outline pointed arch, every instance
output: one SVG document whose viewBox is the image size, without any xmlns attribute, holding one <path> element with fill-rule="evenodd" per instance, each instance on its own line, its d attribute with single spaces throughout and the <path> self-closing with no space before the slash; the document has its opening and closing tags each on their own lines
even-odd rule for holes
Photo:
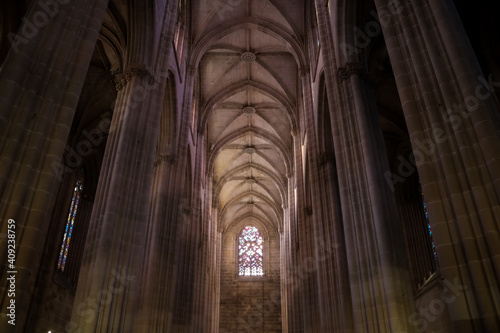
<svg viewBox="0 0 500 333">
<path fill-rule="evenodd" d="M 330 114 L 329 102 L 326 87 L 324 73 L 321 73 L 319 81 L 318 108 L 318 134 L 320 151 L 322 155 L 323 163 L 334 158 L 334 145 L 332 128 L 332 124 Z"/>
<path fill-rule="evenodd" d="M 303 46 L 299 39 L 295 36 L 291 35 L 283 28 L 276 24 L 265 19 L 253 17 L 245 17 L 232 20 L 220 25 L 215 29 L 207 33 L 201 38 L 195 42 L 196 46 L 191 57 L 191 66 L 197 67 L 202 57 L 207 51 L 213 43 L 234 32 L 240 30 L 250 28 L 263 32 L 273 37 L 285 45 L 288 45 L 291 53 L 294 57 L 299 68 L 303 68 L 307 66 L 306 56 L 303 52 Z"/>
<path fill-rule="evenodd" d="M 170 70 L 167 79 L 165 97 L 164 96 L 163 107 L 160 123 L 160 130 L 157 145 L 157 155 L 168 155 L 172 157 L 176 155 L 177 139 L 177 127 L 178 118 L 177 120 L 178 107 L 177 102 L 175 78 L 173 73 Z"/>
<path fill-rule="evenodd" d="M 268 205 L 271 209 L 273 213 L 278 225 L 281 225 L 282 216 L 282 212 L 276 203 L 262 194 L 254 191 L 246 191 L 227 202 L 221 210 L 220 215 L 220 220 L 224 219 L 225 214 L 230 207 L 236 204 L 240 204 L 242 200 L 247 197 L 252 196 L 257 198 L 262 201 L 263 204 Z"/>
<path fill-rule="evenodd" d="M 238 242 L 238 276 L 260 276 L 264 275 L 263 264 L 263 246 L 264 240 L 258 228 L 254 226 L 249 225 L 244 227 L 242 231 L 239 233 Z"/>
<path fill-rule="evenodd" d="M 248 168 L 257 170 L 267 176 L 278 189 L 280 194 L 281 201 L 283 205 L 286 205 L 286 201 L 287 195 L 285 188 L 285 184 L 276 173 L 268 169 L 257 164 L 251 164 L 247 164 L 241 165 L 223 175 L 219 181 L 215 184 L 213 197 L 219 197 L 221 191 L 225 184 L 233 178 L 238 174 L 248 169 Z"/>
</svg>

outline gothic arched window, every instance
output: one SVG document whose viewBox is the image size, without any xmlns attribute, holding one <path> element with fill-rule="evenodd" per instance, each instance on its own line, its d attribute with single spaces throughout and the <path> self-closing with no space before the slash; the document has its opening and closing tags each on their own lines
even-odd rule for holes
<svg viewBox="0 0 500 333">
<path fill-rule="evenodd" d="M 57 266 L 59 270 L 64 272 L 68 255 L 70 243 L 73 233 L 76 215 L 78 210 L 79 203 L 81 198 L 81 194 L 83 190 L 83 180 L 77 180 L 74 189 L 70 207 L 65 229 L 64 233 Z"/>
<path fill-rule="evenodd" d="M 244 228 L 239 236 L 238 242 L 239 250 L 239 276 L 259 276 L 263 275 L 263 239 L 257 227 L 248 226 Z"/>
<path fill-rule="evenodd" d="M 431 244 L 433 255 L 435 261 L 437 265 L 437 254 L 434 241 L 433 239 L 431 227 L 429 222 L 429 218 L 428 214 L 427 207 L 424 197 L 421 184 L 419 182 L 419 190 L 420 190 L 423 207 L 428 232 Z"/>
</svg>

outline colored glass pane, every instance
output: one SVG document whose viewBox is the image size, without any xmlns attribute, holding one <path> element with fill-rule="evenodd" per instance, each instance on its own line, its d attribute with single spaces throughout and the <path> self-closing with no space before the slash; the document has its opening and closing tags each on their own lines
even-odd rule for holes
<svg viewBox="0 0 500 333">
<path fill-rule="evenodd" d="M 82 181 L 78 180 L 75 185 L 68 216 L 61 247 L 58 262 L 58 269 L 64 271 L 66 265 L 68 254 L 71 238 L 73 234 L 74 225 L 79 203 L 80 201 L 81 193 L 83 189 L 83 185 Z"/>
<path fill-rule="evenodd" d="M 263 238 L 256 227 L 247 226 L 243 230 L 239 237 L 239 276 L 259 276 L 263 275 Z"/>
<path fill-rule="evenodd" d="M 432 232 L 431 227 L 429 223 L 429 218 L 426 203 L 424 199 L 423 192 L 421 192 L 423 207 L 426 221 L 428 233 L 431 241 L 432 251 L 435 259 L 437 262 L 437 254 L 434 241 L 433 240 Z"/>
</svg>

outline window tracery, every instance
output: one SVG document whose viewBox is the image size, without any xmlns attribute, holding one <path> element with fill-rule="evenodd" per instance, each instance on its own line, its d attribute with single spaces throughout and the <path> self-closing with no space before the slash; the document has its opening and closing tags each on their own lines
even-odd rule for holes
<svg viewBox="0 0 500 333">
<path fill-rule="evenodd" d="M 81 197 L 81 194 L 83 190 L 83 180 L 77 180 L 74 189 L 70 207 L 66 225 L 59 255 L 58 264 L 57 266 L 60 271 L 64 272 L 67 260 L 69 250 L 70 242 L 72 238 L 75 221 L 77 212 Z"/>
<path fill-rule="evenodd" d="M 434 260 L 436 261 L 437 264 L 437 254 L 435 244 L 433 239 L 433 235 L 429 221 L 428 210 L 427 212 L 427 207 L 422 190 L 420 184 L 420 189 L 421 193 L 423 208 L 425 216 L 426 223 L 427 225 L 427 229 L 431 244 L 432 250 L 434 256 Z"/>
<path fill-rule="evenodd" d="M 238 240 L 239 256 L 238 254 L 239 262 L 239 276 L 263 276 L 263 239 L 257 227 L 248 226 L 243 229 Z"/>
</svg>

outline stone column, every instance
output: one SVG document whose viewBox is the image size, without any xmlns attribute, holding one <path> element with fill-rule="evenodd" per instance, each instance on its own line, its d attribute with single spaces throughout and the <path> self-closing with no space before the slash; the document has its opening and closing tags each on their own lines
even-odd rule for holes
<svg viewBox="0 0 500 333">
<path fill-rule="evenodd" d="M 128 68 L 126 75 L 125 85 L 119 92 L 101 172 L 86 243 L 85 251 L 71 321 L 66 328 L 71 331 L 78 330 L 100 332 L 130 331 L 133 318 L 136 310 L 135 303 L 140 284 L 146 238 L 146 225 L 154 157 L 160 112 L 157 99 L 151 87 L 154 80 L 150 73 L 140 66 Z"/>
<path fill-rule="evenodd" d="M 173 217 L 172 222 L 178 223 L 174 242 L 175 250 L 175 266 L 178 273 L 174 276 L 175 292 L 171 310 L 173 315 L 172 330 L 179 333 L 198 332 L 205 332 L 206 328 L 200 329 L 196 328 L 197 323 L 195 315 L 196 309 L 195 298 L 201 296 L 198 292 L 201 288 L 201 281 L 197 279 L 204 273 L 197 271 L 197 260 L 199 260 L 199 246 L 202 239 L 199 217 L 199 211 L 194 206 L 193 193 L 200 188 L 193 189 L 193 180 L 192 176 L 195 165 L 192 161 L 189 140 L 191 124 L 191 110 L 195 80 L 197 69 L 193 67 L 187 67 L 186 82 L 182 107 L 178 148 L 179 154 L 179 160 L 174 171 L 173 187 L 169 189 L 171 195 L 178 196 L 174 200 L 175 204 L 171 208 L 175 210 L 170 213 Z M 200 181 L 194 184 L 200 185 Z M 194 195 L 199 196 L 199 192 Z"/>
<path fill-rule="evenodd" d="M 301 231 L 305 228 L 301 227 L 301 223 L 304 224 L 304 202 L 302 156 L 302 145 L 301 134 L 295 131 L 293 137 L 294 165 L 289 177 L 288 182 L 293 202 L 291 206 L 293 213 L 291 214 L 290 225 L 289 251 L 287 254 L 289 257 L 287 270 L 284 276 L 286 283 L 288 298 L 288 316 L 289 320 L 288 325 L 289 332 L 304 332 L 304 318 L 307 313 L 310 313 L 308 301 L 308 294 L 302 276 L 298 271 L 304 256 L 305 250 L 307 247 L 304 237 L 301 237 Z"/>
<path fill-rule="evenodd" d="M 107 0 L 67 1 L 57 0 L 48 5 L 34 1 L 17 35 L 11 33 L 12 46 L 0 73 L 0 191 L 1 195 L 0 216 L 0 252 L 2 265 L 0 289 L 1 301 L 0 331 L 9 332 L 13 327 L 7 324 L 6 310 L 11 298 L 7 296 L 6 271 L 16 270 L 16 331 L 22 331 L 32 298 L 55 199 L 54 195 L 65 173 L 72 171 L 61 161 L 80 94 L 107 5 Z M 10 218 L 15 220 L 16 244 L 16 260 L 14 269 L 3 266 L 7 261 L 7 222 Z"/>
<path fill-rule="evenodd" d="M 287 202 L 283 203 L 284 210 L 283 227 L 281 228 L 279 237 L 280 239 L 280 276 L 281 316 L 282 332 L 288 332 L 288 314 L 289 312 L 287 308 L 288 300 L 288 293 L 286 272 L 287 272 L 289 266 L 290 250 L 290 225 L 292 217 L 291 212 L 291 204 L 292 200 L 291 187 L 286 181 L 287 187 L 286 186 L 287 196 Z"/>
<path fill-rule="evenodd" d="M 144 49 L 133 49 L 144 54 L 157 53 L 155 71 L 149 71 L 145 65 L 131 65 L 125 72 L 122 78 L 116 106 L 100 176 L 100 180 L 88 235 L 84 258 L 71 321 L 68 326 L 69 330 L 81 329 L 97 332 L 134 332 L 134 324 L 141 325 L 138 309 L 148 303 L 142 298 L 147 286 L 144 267 L 147 260 L 146 243 L 148 239 L 148 216 L 157 142 L 163 99 L 167 78 L 167 65 L 172 46 L 172 27 L 175 20 L 176 6 L 175 2 L 166 8 L 167 14 L 163 18 L 158 43 L 143 43 Z M 158 49 L 146 49 L 158 44 Z M 141 35 L 133 37 L 140 40 Z"/>
<path fill-rule="evenodd" d="M 173 99 L 177 100 L 176 77 L 168 71 L 167 65 L 162 70 L 165 74 L 164 80 L 166 84 L 161 86 L 165 93 L 160 108 L 161 117 L 158 140 L 154 143 L 155 151 L 154 168 L 150 196 L 151 202 L 148 208 L 147 227 L 147 240 L 141 283 L 141 293 L 138 300 L 139 310 L 134 322 L 134 331 L 142 331 L 161 332 L 171 330 L 173 314 L 172 306 L 175 289 L 175 280 L 177 269 L 175 264 L 176 240 L 179 225 L 178 216 L 181 187 L 179 171 L 179 160 L 174 147 L 177 143 L 171 132 L 172 128 L 171 123 L 176 121 L 178 112 L 178 104 L 172 103 Z M 171 19 L 168 24 L 165 40 L 166 45 L 172 44 L 176 20 Z M 161 56 L 166 65 L 169 58 L 168 53 Z"/>
<path fill-rule="evenodd" d="M 492 332 L 500 330 L 499 290 L 500 262 L 500 134 L 499 109 L 493 97 L 493 88 L 488 81 L 488 72 L 483 74 L 452 2 L 448 0 L 435 0 L 399 2 L 395 5 L 388 0 L 375 0 L 398 88 L 427 205 L 441 272 L 444 279 L 457 287 L 458 296 L 447 304 L 455 329 L 464 332 L 488 331 Z"/>
<path fill-rule="evenodd" d="M 401 228 L 398 218 L 395 200 L 387 185 L 383 176 L 384 172 L 389 169 L 375 102 L 370 88 L 362 78 L 362 67 L 355 63 L 340 62 L 336 55 L 344 52 L 335 52 L 339 45 L 334 45 L 333 40 L 343 40 L 344 36 L 331 36 L 331 23 L 327 7 L 317 0 L 316 5 L 318 13 L 320 36 L 325 67 L 324 71 L 331 118 L 338 175 L 352 299 L 354 326 L 355 332 L 412 332 L 413 328 L 409 324 L 409 318 L 414 309 L 414 304 Z"/>
<path fill-rule="evenodd" d="M 140 323 L 139 309 L 146 303 L 141 297 L 144 293 L 146 246 L 148 240 L 148 221 L 155 156 L 168 71 L 168 61 L 173 48 L 172 27 L 175 23 L 177 10 L 177 1 L 170 1 L 151 7 L 151 3 L 133 2 L 130 9 L 133 14 L 129 23 L 131 32 L 127 59 L 135 59 L 145 63 L 129 64 L 120 79 L 116 105 L 100 175 L 100 179 L 89 229 L 78 287 L 75 299 L 71 321 L 68 325 L 68 331 L 117 332 L 135 332 L 134 324 Z M 156 21 L 155 9 L 162 12 L 161 21 Z M 146 65 L 150 59 L 155 59 L 150 68 Z"/>
<path fill-rule="evenodd" d="M 311 189 L 310 178 L 307 174 L 311 172 L 311 167 L 308 162 L 310 153 L 307 149 L 312 138 L 307 132 L 305 138 L 306 142 L 303 141 L 304 135 L 297 130 L 298 134 L 294 136 L 295 165 L 294 172 L 297 191 L 296 212 L 296 250 L 297 254 L 296 259 L 292 266 L 291 274 L 292 273 L 295 301 L 301 306 L 295 309 L 296 313 L 295 316 L 300 317 L 300 321 L 298 321 L 297 329 L 291 332 L 299 332 L 310 333 L 318 331 L 319 327 L 319 303 L 317 269 L 315 258 L 316 242 L 312 225 L 312 216 L 311 199 L 308 194 Z M 302 154 L 303 144 L 306 148 L 306 155 Z"/>
<path fill-rule="evenodd" d="M 319 146 L 319 141 L 323 139 L 319 137 L 319 130 L 316 126 L 312 112 L 314 108 L 311 87 L 311 79 L 310 72 L 308 68 L 301 70 L 302 85 L 305 110 L 311 110 L 307 114 L 304 124 L 308 137 L 307 149 L 309 158 L 309 183 L 311 194 L 311 227 L 314 233 L 315 245 L 315 260 L 317 271 L 318 294 L 320 311 L 320 325 L 318 329 L 323 332 L 333 332 L 338 331 L 351 332 L 353 328 L 351 299 L 344 238 L 338 193 L 337 173 L 333 156 L 322 155 Z M 318 123 L 318 127 L 331 126 L 331 124 L 321 124 L 322 118 Z M 318 105 L 317 118 L 322 110 Z M 324 102 L 318 98 L 318 104 Z M 328 143 L 333 146 L 333 141 Z M 329 113 L 328 109 L 323 111 Z"/>
<path fill-rule="evenodd" d="M 215 326 L 217 315 L 218 302 L 216 304 L 216 282 L 217 272 L 216 267 L 217 231 L 216 225 L 212 221 L 209 211 L 211 205 L 210 196 L 213 190 L 213 183 L 208 181 L 204 166 L 206 153 L 206 149 L 205 136 L 199 131 L 197 131 L 196 148 L 195 177 L 193 183 L 199 187 L 194 189 L 194 197 L 196 208 L 193 209 L 193 222 L 196 230 L 200 232 L 200 240 L 198 244 L 195 244 L 199 258 L 197 262 L 198 267 L 196 277 L 197 282 L 200 286 L 195 295 L 195 313 L 196 323 L 192 329 L 197 332 L 213 332 L 217 330 Z M 186 96 L 193 96 L 189 92 Z"/>
<path fill-rule="evenodd" d="M 296 239 L 294 235 L 296 234 L 295 228 L 296 222 L 295 205 L 294 182 L 292 177 L 286 178 L 288 205 L 288 213 L 283 222 L 282 242 L 281 247 L 282 262 L 281 269 L 282 293 L 281 297 L 282 301 L 282 328 L 284 332 L 293 332 L 294 323 L 292 318 L 295 318 L 294 307 L 295 303 L 293 298 L 294 292 L 292 286 L 292 280 L 290 272 L 293 264 L 296 252 L 296 247 L 295 245 Z"/>
<path fill-rule="evenodd" d="M 177 176 L 173 171 L 176 161 L 174 156 L 158 154 L 156 156 L 151 193 L 151 206 L 149 210 L 148 225 L 148 240 L 144 266 L 144 277 L 142 283 L 142 293 L 140 297 L 140 311 L 134 326 L 136 331 L 147 331 L 156 332 L 149 327 L 157 327 L 159 332 L 170 331 L 173 314 L 172 305 L 175 288 L 175 278 L 177 271 L 175 264 L 175 247 L 178 224 L 177 214 L 178 205 L 177 194 L 180 189 L 175 190 L 178 186 L 176 180 Z"/>
</svg>

